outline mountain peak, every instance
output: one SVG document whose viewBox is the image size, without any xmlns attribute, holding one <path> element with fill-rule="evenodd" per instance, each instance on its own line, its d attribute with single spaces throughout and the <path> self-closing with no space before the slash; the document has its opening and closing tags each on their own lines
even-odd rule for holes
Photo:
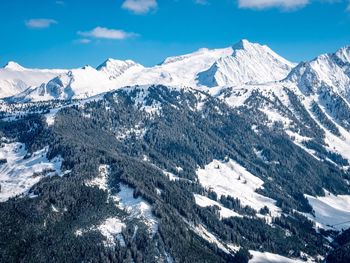
<svg viewBox="0 0 350 263">
<path fill-rule="evenodd" d="M 26 69 L 19 64 L 13 61 L 10 61 L 2 68 L 6 69 L 18 71 L 19 71 Z"/>
<path fill-rule="evenodd" d="M 318 91 L 326 86 L 336 92 L 346 96 L 350 93 L 349 87 L 350 83 L 350 74 L 349 70 L 350 62 L 350 46 L 339 49 L 334 53 L 328 53 L 320 55 L 310 61 L 302 62 L 290 72 L 286 80 L 296 83 L 303 92 L 310 93 L 318 92 Z"/>
<path fill-rule="evenodd" d="M 97 67 L 97 70 L 105 73 L 109 75 L 110 79 L 113 79 L 121 75 L 131 68 L 134 67 L 138 67 L 136 66 L 142 67 L 141 65 L 131 60 L 118 60 L 110 58 L 107 59 L 107 60 Z"/>
<path fill-rule="evenodd" d="M 346 46 L 338 50 L 335 54 L 336 56 L 344 62 L 346 63 L 350 63 L 350 45 L 348 46 Z"/>
<path fill-rule="evenodd" d="M 245 84 L 253 84 L 277 81 L 284 79 L 288 74 L 294 65 L 294 64 L 285 59 L 266 46 L 256 43 L 252 43 L 245 39 L 243 39 L 232 46 L 231 51 L 233 51 L 231 55 L 219 57 L 209 69 L 201 72 L 197 76 L 197 80 L 199 85 L 210 87 L 223 86 L 235 86 Z"/>
<path fill-rule="evenodd" d="M 241 39 L 241 40 L 237 42 L 237 43 L 232 46 L 233 48 L 233 49 L 237 50 L 238 49 L 246 49 L 252 46 L 253 45 L 255 44 L 250 42 L 246 39 Z"/>
<path fill-rule="evenodd" d="M 103 62 L 102 64 L 97 67 L 97 71 L 98 70 L 102 71 L 101 70 L 109 68 L 109 69 L 117 67 L 133 66 L 138 64 L 137 63 L 131 60 L 120 60 L 109 58 Z"/>
</svg>

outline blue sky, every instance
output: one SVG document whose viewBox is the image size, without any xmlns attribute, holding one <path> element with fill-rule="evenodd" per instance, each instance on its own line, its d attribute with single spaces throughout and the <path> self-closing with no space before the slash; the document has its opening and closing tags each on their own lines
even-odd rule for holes
<svg viewBox="0 0 350 263">
<path fill-rule="evenodd" d="M 159 63 L 167 56 L 178 55 L 194 51 L 202 47 L 215 48 L 230 46 L 242 38 L 268 45 L 278 53 L 295 62 L 312 58 L 320 53 L 331 52 L 345 45 L 350 45 L 350 5 L 348 0 L 98 0 L 0 0 L 0 65 L 12 59 L 27 67 L 71 68 L 88 64 L 95 67 L 109 57 L 120 59 L 131 59 L 148 66 Z"/>
</svg>

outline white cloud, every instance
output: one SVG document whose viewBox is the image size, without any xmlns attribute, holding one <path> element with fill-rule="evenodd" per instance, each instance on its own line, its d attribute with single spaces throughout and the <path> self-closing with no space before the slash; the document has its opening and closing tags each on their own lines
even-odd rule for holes
<svg viewBox="0 0 350 263">
<path fill-rule="evenodd" d="M 308 4 L 311 0 L 238 0 L 238 4 L 240 8 L 262 9 L 263 9 L 275 7 L 285 9 L 293 9 L 303 7 Z"/>
<path fill-rule="evenodd" d="M 48 19 L 43 18 L 39 19 L 32 19 L 25 21 L 25 24 L 28 28 L 37 29 L 47 28 L 54 24 L 57 24 L 57 21 L 53 19 Z"/>
<path fill-rule="evenodd" d="M 61 5 L 65 5 L 65 2 L 63 1 L 58 0 L 57 2 L 56 0 L 56 4 Z"/>
<path fill-rule="evenodd" d="M 144 14 L 149 12 L 157 8 L 158 5 L 156 0 L 125 0 L 122 5 L 122 8 L 129 10 L 135 13 L 136 14 Z"/>
<path fill-rule="evenodd" d="M 97 27 L 89 31 L 80 31 L 79 30 L 78 35 L 85 37 L 95 38 L 104 39 L 108 39 L 121 40 L 132 37 L 137 36 L 137 34 L 129 32 L 126 32 L 122 30 L 114 29 L 110 29 L 103 27 Z"/>
</svg>

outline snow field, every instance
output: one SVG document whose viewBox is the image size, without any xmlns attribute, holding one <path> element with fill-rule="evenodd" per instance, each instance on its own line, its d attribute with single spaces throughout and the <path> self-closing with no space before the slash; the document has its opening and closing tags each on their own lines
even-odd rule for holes
<svg viewBox="0 0 350 263">
<path fill-rule="evenodd" d="M 228 162 L 224 162 L 216 160 L 207 165 L 202 169 L 197 170 L 197 174 L 200 184 L 207 189 L 209 189 L 217 193 L 218 197 L 223 196 L 232 196 L 230 197 L 238 198 L 243 206 L 249 206 L 258 211 L 266 206 L 270 209 L 271 216 L 276 217 L 280 215 L 281 211 L 275 204 L 275 200 L 256 193 L 256 190 L 263 187 L 264 182 L 259 178 L 251 174 L 243 167 L 233 160 L 229 160 Z"/>
<path fill-rule="evenodd" d="M 45 176 L 50 176 L 57 174 L 61 176 L 65 174 L 61 170 L 62 160 L 59 156 L 50 161 L 46 156 L 48 149 L 47 147 L 35 152 L 29 156 L 24 144 L 16 142 L 11 143 L 2 143 L 0 150 L 0 159 L 5 161 L 0 166 L 0 202 L 4 202 L 13 197 L 23 194 L 27 194 L 31 187 L 37 183 Z"/>
</svg>

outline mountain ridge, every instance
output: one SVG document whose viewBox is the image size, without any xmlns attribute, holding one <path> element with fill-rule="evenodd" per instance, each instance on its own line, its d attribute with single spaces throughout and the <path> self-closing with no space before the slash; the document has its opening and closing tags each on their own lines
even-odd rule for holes
<svg viewBox="0 0 350 263">
<path fill-rule="evenodd" d="M 86 98 L 87 95 L 94 95 L 125 86 L 159 84 L 177 86 L 185 86 L 209 88 L 216 86 L 237 86 L 248 82 L 255 83 L 263 83 L 269 81 L 277 81 L 283 78 L 287 75 L 294 64 L 286 60 L 278 55 L 269 48 L 259 44 L 251 43 L 247 40 L 242 40 L 237 43 L 227 48 L 217 49 L 206 49 L 204 48 L 188 54 L 166 58 L 162 63 L 152 67 L 145 67 L 131 60 L 123 60 L 108 59 L 100 65 L 94 70 L 89 71 L 89 74 L 93 75 L 89 81 L 91 90 L 74 90 L 74 84 L 72 96 L 64 97 L 65 99 L 78 98 Z M 23 98 L 27 96 L 26 100 L 63 99 L 52 94 L 47 94 L 44 96 L 39 96 L 40 92 L 28 92 L 26 91 L 21 94 L 13 94 L 15 98 Z M 80 79 L 78 77 L 73 81 L 77 87 L 85 84 L 79 84 Z M 68 70 L 73 73 L 79 71 L 79 69 Z M 38 84 L 37 89 L 41 88 L 43 83 Z M 65 88 L 69 89 L 69 87 L 61 87 L 63 93 Z M 89 75 L 83 78 L 88 79 Z M 33 90 L 32 84 L 30 89 Z M 55 78 L 60 76 L 56 75 Z"/>
</svg>

